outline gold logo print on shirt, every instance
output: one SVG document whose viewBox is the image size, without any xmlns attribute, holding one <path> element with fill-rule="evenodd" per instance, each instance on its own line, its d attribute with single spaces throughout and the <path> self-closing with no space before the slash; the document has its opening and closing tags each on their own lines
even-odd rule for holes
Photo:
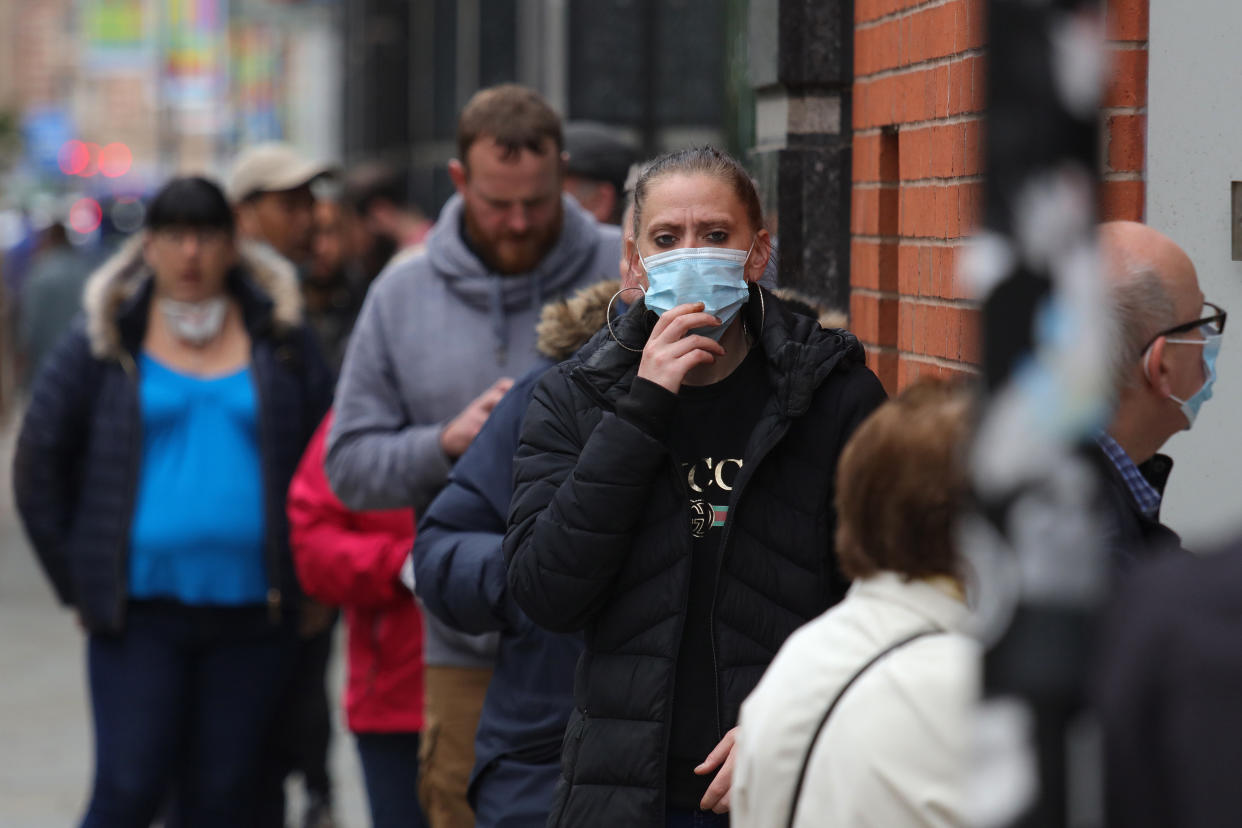
<svg viewBox="0 0 1242 828">
<path fill-rule="evenodd" d="M 687 472 L 687 483 L 691 492 L 700 495 L 718 492 L 716 499 L 727 501 L 721 504 L 711 503 L 701 498 L 691 498 L 690 503 L 690 527 L 693 538 L 703 538 L 710 530 L 723 527 L 728 514 L 727 493 L 732 491 L 737 474 L 743 464 L 742 459 L 724 459 L 716 461 L 709 457 L 694 463 L 682 463 Z"/>
</svg>

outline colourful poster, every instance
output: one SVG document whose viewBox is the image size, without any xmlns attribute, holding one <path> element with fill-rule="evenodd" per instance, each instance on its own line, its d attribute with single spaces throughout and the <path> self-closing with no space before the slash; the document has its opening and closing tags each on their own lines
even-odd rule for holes
<svg viewBox="0 0 1242 828">
<path fill-rule="evenodd" d="M 94 71 L 143 68 L 150 59 L 151 49 L 150 35 L 144 0 L 82 0 L 79 7 L 85 64 Z"/>
<path fill-rule="evenodd" d="M 163 69 L 162 73 L 167 100 L 171 105 L 186 108 L 210 106 L 222 99 L 226 86 L 226 8 L 224 0 L 164 0 L 164 13 L 162 17 Z"/>
<path fill-rule="evenodd" d="M 231 35 L 231 57 L 234 111 L 236 115 L 236 140 L 239 145 L 283 138 L 283 102 L 285 98 L 284 71 L 285 56 L 284 39 L 279 30 L 272 26 L 253 22 L 234 25 Z"/>
</svg>

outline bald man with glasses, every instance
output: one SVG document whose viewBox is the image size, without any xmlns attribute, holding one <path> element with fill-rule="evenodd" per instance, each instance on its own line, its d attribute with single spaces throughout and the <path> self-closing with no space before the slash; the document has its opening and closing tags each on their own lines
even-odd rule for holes
<svg viewBox="0 0 1242 828">
<path fill-rule="evenodd" d="M 1162 548 L 1181 548 L 1178 536 L 1159 522 L 1160 495 L 1172 461 L 1156 452 L 1172 434 L 1192 426 L 1203 402 L 1211 398 L 1216 358 L 1227 318 L 1224 310 L 1205 301 L 1188 256 L 1166 237 L 1142 225 L 1117 223 L 1103 226 L 1100 236 L 1109 265 L 1110 287 L 1122 334 L 1116 351 L 1118 409 L 1099 445 L 1119 534 L 1113 549 L 1126 573 L 1101 619 L 1090 695 L 1103 733 L 1105 825 L 1111 828 L 1208 828 L 1237 825 L 1242 811 L 1242 786 L 1237 783 L 1242 757 L 1242 651 L 1242 616 L 1238 610 L 1242 586 L 1242 539 L 1209 554 L 1158 554 Z"/>
<path fill-rule="evenodd" d="M 1227 312 L 1204 299 L 1191 258 L 1174 242 L 1158 231 L 1136 222 L 1110 222 L 1100 227 L 1100 242 L 1106 266 L 1109 296 L 1118 331 L 1112 356 L 1114 411 L 1108 427 L 1097 436 L 1096 460 L 1105 481 L 1104 495 L 1111 521 L 1110 552 L 1118 572 L 1162 549 L 1179 549 L 1182 543 L 1175 532 L 1160 522 L 1160 506 L 1173 461 L 1158 451 L 1176 432 L 1191 428 L 1202 404 L 1211 397 L 1217 358 Z"/>
</svg>

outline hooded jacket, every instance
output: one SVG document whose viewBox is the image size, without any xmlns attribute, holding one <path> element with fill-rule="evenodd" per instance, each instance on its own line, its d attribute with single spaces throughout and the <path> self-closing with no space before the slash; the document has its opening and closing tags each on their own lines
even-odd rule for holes
<svg viewBox="0 0 1242 828">
<path fill-rule="evenodd" d="M 36 378 L 16 448 L 14 484 L 18 508 L 34 549 L 60 600 L 76 607 L 88 628 L 102 633 L 122 630 L 128 593 L 127 558 L 141 462 L 142 443 L 137 356 L 142 348 L 153 290 L 153 276 L 142 260 L 141 239 L 134 238 L 89 278 L 84 294 L 84 313 L 52 352 Z M 284 504 L 286 490 L 302 451 L 331 400 L 331 378 L 313 338 L 303 324 L 296 277 L 287 263 L 251 245 L 242 245 L 241 263 L 228 275 L 228 289 L 239 302 L 252 343 L 250 365 L 258 402 L 260 460 L 264 478 L 265 562 L 269 580 L 268 603 L 275 609 L 300 594 L 290 558 Z"/>
<path fill-rule="evenodd" d="M 452 464 L 440 448 L 440 432 L 445 425 L 501 376 L 521 377 L 536 364 L 535 325 L 541 305 L 615 273 L 620 256 L 619 229 L 600 225 L 568 196 L 563 197 L 563 227 L 553 247 L 529 274 L 502 275 L 492 273 L 463 240 L 463 200 L 456 195 L 446 203 L 421 255 L 400 259 L 384 271 L 370 289 L 348 347 L 341 374 L 325 466 L 333 490 L 345 505 L 354 510 L 413 508 L 420 516 L 445 482 Z M 433 666 L 491 667 L 495 636 L 469 637 L 447 628 L 433 618 L 427 618 L 426 662 Z"/>
<path fill-rule="evenodd" d="M 539 383 L 528 411 L 515 464 L 515 488 L 503 550 L 509 562 L 509 586 L 518 605 L 541 627 L 562 632 L 582 630 L 587 648 L 576 671 L 575 702 L 562 752 L 563 775 L 550 825 L 662 825 L 665 817 L 665 781 L 673 686 L 690 585 L 691 540 L 685 479 L 659 427 L 672 410 L 655 410 L 630 392 L 641 356 L 618 342 L 640 348 L 655 322 L 640 303 Z M 833 556 L 835 468 L 840 453 L 851 432 L 886 397 L 877 379 L 865 366 L 862 346 L 846 331 L 821 329 L 814 319 L 790 313 L 778 299 L 754 285 L 744 315 L 763 352 L 771 394 L 749 440 L 745 463 L 735 483 L 723 532 L 713 600 L 712 633 L 720 736 L 736 723 L 740 705 L 788 635 L 843 597 L 846 585 Z"/>
<path fill-rule="evenodd" d="M 467 452 L 456 462 L 448 484 L 423 516 L 413 552 L 417 592 L 426 609 L 454 629 L 474 633 L 494 631 L 500 634 L 495 667 L 475 739 L 476 762 L 468 795 L 481 825 L 489 825 L 492 814 L 479 810 L 480 791 L 496 777 L 488 773 L 499 760 L 507 758 L 526 766 L 550 766 L 553 780 L 572 700 L 572 673 L 582 650 L 581 635 L 549 633 L 535 626 L 514 603 L 507 587 L 505 564 L 501 547 L 512 490 L 512 458 L 517 448 L 522 421 L 537 381 L 553 364 L 570 356 L 604 325 L 608 304 L 620 285 L 613 280 L 585 287 L 571 299 L 545 305 L 537 330 L 539 351 L 543 359 L 503 397 Z M 532 782 L 547 775 L 534 770 L 523 785 L 485 796 L 488 802 L 511 802 L 516 797 L 524 797 L 524 812 L 548 814 L 552 789 Z"/>
<path fill-rule="evenodd" d="M 323 467 L 326 437 L 333 416 L 330 411 L 312 438 L 290 485 L 287 505 L 293 555 L 300 581 L 307 595 L 328 605 L 343 606 L 348 628 L 348 674 L 344 702 L 348 725 L 352 732 L 420 732 L 423 728 L 423 628 L 420 610 L 398 577 L 414 536 L 414 516 L 410 509 L 358 513 L 347 509 L 331 491 Z"/>
<path fill-rule="evenodd" d="M 552 633 L 539 628 L 517 607 L 507 586 L 502 544 L 513 487 L 513 457 L 518 448 L 522 421 L 537 383 L 547 369 L 571 356 L 605 325 L 607 310 L 621 283 L 612 281 L 586 287 L 569 300 L 546 304 L 537 328 L 538 350 L 547 359 L 517 383 L 493 411 L 474 443 L 453 468 L 448 484 L 423 517 L 413 553 L 418 592 L 426 609 L 454 628 L 468 632 L 499 631 L 500 638 L 495 669 L 476 736 L 476 764 L 468 796 L 481 826 L 491 825 L 493 816 L 485 803 L 504 803 L 506 814 L 514 813 L 513 802 L 522 799 L 521 813 L 540 814 L 539 825 L 546 823 L 563 738 L 573 704 L 573 673 L 583 648 L 581 634 Z M 844 315 L 819 310 L 810 300 L 795 296 L 793 301 L 818 316 L 823 327 L 840 327 Z M 502 760 L 512 761 L 509 774 L 490 772 Z M 521 785 L 513 783 L 519 767 L 525 775 Z"/>
</svg>

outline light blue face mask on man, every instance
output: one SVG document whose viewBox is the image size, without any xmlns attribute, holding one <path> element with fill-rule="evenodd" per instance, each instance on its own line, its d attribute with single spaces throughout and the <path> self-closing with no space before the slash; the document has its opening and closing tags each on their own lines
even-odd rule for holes
<svg viewBox="0 0 1242 828">
<path fill-rule="evenodd" d="M 712 247 L 680 248 L 640 259 L 647 273 L 648 287 L 645 293 L 645 306 L 660 315 L 678 305 L 697 302 L 704 303 L 704 311 L 721 319 L 721 325 L 693 330 L 693 334 L 704 335 L 718 342 L 749 297 L 749 286 L 745 279 L 745 267 L 755 244 L 746 250 Z"/>
<path fill-rule="evenodd" d="M 1168 396 L 1170 400 L 1178 404 L 1188 423 L 1187 430 L 1191 428 L 1203 403 L 1212 397 L 1213 385 L 1217 375 L 1215 365 L 1221 344 L 1222 334 L 1209 330 L 1205 326 L 1202 330 L 1205 337 L 1201 340 L 1167 337 L 1166 342 L 1199 346 L 1203 347 L 1202 357 L 1206 379 L 1202 387 L 1187 399 L 1183 400 L 1173 395 Z M 1145 372 L 1147 368 L 1147 356 L 1144 363 Z"/>
</svg>

